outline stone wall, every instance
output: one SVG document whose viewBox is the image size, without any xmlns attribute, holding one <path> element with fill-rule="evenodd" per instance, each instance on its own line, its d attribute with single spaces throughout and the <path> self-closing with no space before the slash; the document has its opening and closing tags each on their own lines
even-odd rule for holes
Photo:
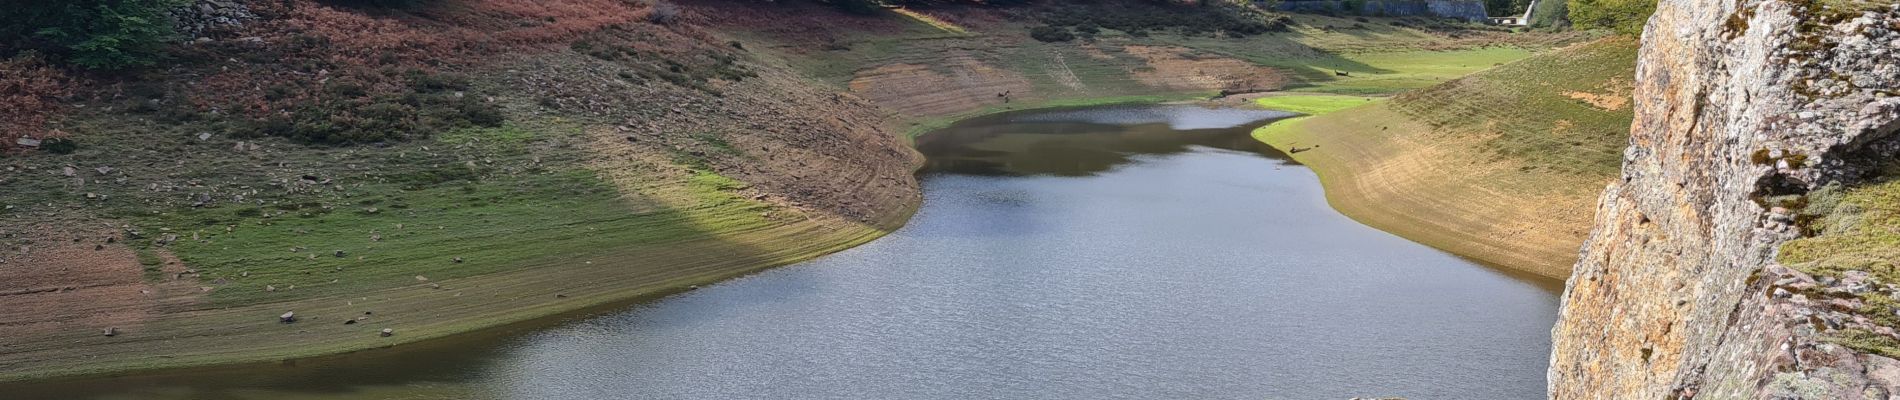
<svg viewBox="0 0 1900 400">
<path fill-rule="evenodd" d="M 1847 181 L 1871 159 L 1892 159 L 1894 128 L 1900 124 L 1900 39 L 1900 13 L 1889 0 L 1880 9 L 1846 12 L 1779 0 L 1662 0 L 1644 35 L 1634 94 L 1636 115 L 1621 177 L 1602 194 L 1594 231 L 1569 282 L 1560 319 L 1554 330 L 1549 389 L 1555 399 L 1737 399 L 1741 398 L 1886 399 L 1900 383 L 1900 361 L 1834 345 L 1828 306 L 1785 289 L 1814 282 L 1774 263 L 1778 246 L 1803 234 L 1792 218 L 1769 199 L 1798 198 L 1822 184 Z"/>
</svg>

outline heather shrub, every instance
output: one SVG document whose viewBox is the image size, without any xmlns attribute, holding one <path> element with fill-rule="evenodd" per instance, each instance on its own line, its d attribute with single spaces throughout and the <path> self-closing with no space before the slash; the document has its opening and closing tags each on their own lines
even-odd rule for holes
<svg viewBox="0 0 1900 400">
<path fill-rule="evenodd" d="M 1045 42 L 1064 42 L 1073 40 L 1076 36 L 1066 28 L 1055 26 L 1039 26 L 1030 29 L 1030 36 L 1037 40 Z"/>
<path fill-rule="evenodd" d="M 1654 12 L 1657 0 L 1570 0 L 1567 4 L 1569 20 L 1577 27 L 1608 29 L 1624 34 L 1636 35 L 1641 33 L 1650 15 Z"/>
</svg>

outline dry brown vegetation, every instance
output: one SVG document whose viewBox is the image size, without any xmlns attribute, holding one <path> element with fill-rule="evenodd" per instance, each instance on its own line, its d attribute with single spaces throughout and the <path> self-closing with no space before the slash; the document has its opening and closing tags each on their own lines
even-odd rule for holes
<svg viewBox="0 0 1900 400">
<path fill-rule="evenodd" d="M 46 126 L 49 119 L 54 118 L 65 106 L 64 101 L 74 93 L 73 80 L 64 72 L 46 64 L 37 57 L 20 57 L 0 61 L 0 152 L 8 151 L 16 146 L 16 140 L 22 137 L 46 138 L 62 136 L 48 130 Z"/>
</svg>

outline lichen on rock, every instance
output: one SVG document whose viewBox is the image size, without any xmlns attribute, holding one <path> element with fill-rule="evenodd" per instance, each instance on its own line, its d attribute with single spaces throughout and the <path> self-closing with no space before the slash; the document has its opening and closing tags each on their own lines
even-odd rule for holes
<svg viewBox="0 0 1900 400">
<path fill-rule="evenodd" d="M 1823 283 L 1807 274 L 1778 264 L 1774 256 L 1783 244 L 1811 234 L 1797 217 L 1812 191 L 1828 185 L 1862 185 L 1877 177 L 1878 161 L 1899 155 L 1900 99 L 1892 95 L 1900 85 L 1900 9 L 1891 4 L 1847 10 L 1779 0 L 1663 0 L 1647 26 L 1634 95 L 1636 115 L 1621 178 L 1603 193 L 1594 231 L 1568 284 L 1561 318 L 1553 331 L 1554 346 L 1549 379 L 1552 398 L 1651 398 L 1883 398 L 1900 390 L 1889 376 L 1900 374 L 1900 362 L 1846 344 L 1877 334 L 1878 321 L 1859 321 L 1839 310 L 1860 307 L 1850 299 L 1818 296 L 1838 288 L 1845 278 Z"/>
</svg>

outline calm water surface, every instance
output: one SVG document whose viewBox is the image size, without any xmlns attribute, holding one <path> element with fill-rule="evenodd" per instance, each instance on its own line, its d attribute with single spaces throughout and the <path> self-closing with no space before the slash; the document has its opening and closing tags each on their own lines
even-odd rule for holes
<svg viewBox="0 0 1900 400">
<path fill-rule="evenodd" d="M 1344 399 L 1357 396 L 1401 396 L 1413 399 L 1541 399 L 1551 326 L 1558 306 L 1555 283 L 1503 273 L 1355 223 L 1328 207 L 1314 173 L 1247 137 L 1248 130 L 1283 113 L 1176 106 L 1141 106 L 1017 113 L 971 120 L 919 140 L 918 147 L 930 156 L 923 207 L 907 227 L 873 243 L 804 264 L 781 268 L 607 314 L 432 344 L 286 365 L 172 373 L 12 388 L 14 398 L 185 399 L 1011 399 Z"/>
</svg>

